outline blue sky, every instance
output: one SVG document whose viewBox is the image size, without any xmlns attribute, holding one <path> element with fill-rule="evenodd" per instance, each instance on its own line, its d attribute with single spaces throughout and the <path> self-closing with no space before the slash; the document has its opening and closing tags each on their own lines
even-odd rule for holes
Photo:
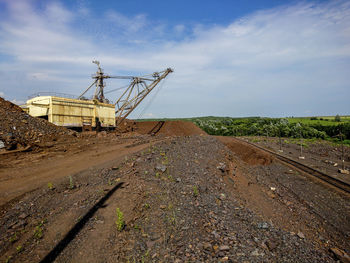
<svg viewBox="0 0 350 263">
<path fill-rule="evenodd" d="M 114 75 L 141 75 L 171 67 L 175 70 L 162 85 L 160 90 L 145 100 L 131 117 L 184 117 L 214 115 L 219 116 L 298 116 L 350 114 L 350 1 L 196 1 L 140 1 L 70 1 L 0 0 L 0 76 L 2 80 L 0 95 L 17 103 L 25 101 L 30 94 L 43 91 L 52 91 L 79 95 L 91 82 L 91 74 L 95 72 L 96 66 L 90 62 L 95 59 L 100 60 L 105 72 Z M 109 80 L 106 90 L 126 85 L 123 81 Z M 115 100 L 119 94 L 111 93 L 110 99 Z"/>
</svg>

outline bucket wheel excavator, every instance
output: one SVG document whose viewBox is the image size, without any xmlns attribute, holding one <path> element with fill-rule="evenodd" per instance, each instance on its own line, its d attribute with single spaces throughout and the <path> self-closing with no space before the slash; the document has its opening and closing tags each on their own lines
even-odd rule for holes
<svg viewBox="0 0 350 263">
<path fill-rule="evenodd" d="M 142 101 L 162 80 L 166 78 L 168 74 L 173 72 L 172 68 L 167 68 L 166 70 L 143 76 L 138 77 L 136 76 L 118 76 L 106 75 L 103 71 L 100 65 L 100 61 L 93 61 L 97 66 L 97 73 L 91 76 L 94 80 L 92 84 L 77 98 L 79 99 L 83 99 L 85 94 L 95 85 L 96 86 L 94 94 L 92 99 L 104 103 L 110 103 L 108 99 L 105 97 L 105 93 L 108 93 L 119 90 L 123 90 L 122 95 L 118 98 L 114 104 L 116 108 L 116 126 L 123 122 L 127 117 Z M 130 84 L 124 87 L 112 90 L 105 92 L 105 79 L 123 79 L 130 80 Z"/>
</svg>

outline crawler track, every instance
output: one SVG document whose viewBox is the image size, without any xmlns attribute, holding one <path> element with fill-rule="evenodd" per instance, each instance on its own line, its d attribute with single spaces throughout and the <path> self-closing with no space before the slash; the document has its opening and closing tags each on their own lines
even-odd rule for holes
<svg viewBox="0 0 350 263">
<path fill-rule="evenodd" d="M 238 138 L 235 138 L 235 139 L 250 145 L 257 148 L 261 150 L 269 153 L 284 163 L 286 163 L 293 166 L 302 171 L 319 179 L 348 193 L 350 193 L 350 186 L 349 184 L 345 182 L 335 178 L 315 169 L 296 161 L 281 155 L 269 150 L 257 145 Z"/>
</svg>

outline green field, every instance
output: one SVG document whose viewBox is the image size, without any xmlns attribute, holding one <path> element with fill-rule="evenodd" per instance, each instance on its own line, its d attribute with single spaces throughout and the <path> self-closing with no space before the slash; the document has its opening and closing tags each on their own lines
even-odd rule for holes
<svg viewBox="0 0 350 263">
<path fill-rule="evenodd" d="M 314 124 L 327 125 L 325 126 L 332 125 L 338 125 L 339 123 L 350 122 L 350 116 L 340 116 L 340 122 L 336 122 L 335 120 L 335 116 L 322 116 L 318 117 L 293 117 L 287 118 L 290 123 L 301 123 L 311 125 L 309 124 Z"/>
</svg>

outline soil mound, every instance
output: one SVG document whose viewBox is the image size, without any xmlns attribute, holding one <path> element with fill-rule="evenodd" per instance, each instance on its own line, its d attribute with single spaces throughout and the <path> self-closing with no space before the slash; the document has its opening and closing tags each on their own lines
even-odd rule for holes
<svg viewBox="0 0 350 263">
<path fill-rule="evenodd" d="M 203 135 L 207 134 L 193 123 L 188 121 L 167 121 L 163 122 L 155 121 L 146 121 L 144 122 L 136 122 L 135 127 L 135 132 L 142 134 L 160 134 L 170 136 L 182 136 L 199 135 Z"/>
<path fill-rule="evenodd" d="M 0 97 L 0 140 L 3 141 L 7 150 L 13 150 L 20 146 L 24 146 L 31 145 L 45 141 L 48 141 L 56 138 L 59 136 L 72 134 L 72 131 L 67 130 L 66 128 L 57 126 L 43 119 L 36 118 L 32 117 L 26 113 L 18 106 Z"/>
<path fill-rule="evenodd" d="M 215 136 L 223 143 L 241 159 L 248 164 L 253 165 L 269 165 L 272 161 L 272 156 L 243 142 L 236 140 L 233 137 Z"/>
<path fill-rule="evenodd" d="M 136 127 L 135 126 L 136 122 L 132 120 L 128 119 L 124 119 L 121 123 L 117 124 L 117 126 L 116 130 L 121 133 L 125 133 L 134 131 Z M 116 117 L 116 123 L 118 123 L 118 119 Z"/>
</svg>

